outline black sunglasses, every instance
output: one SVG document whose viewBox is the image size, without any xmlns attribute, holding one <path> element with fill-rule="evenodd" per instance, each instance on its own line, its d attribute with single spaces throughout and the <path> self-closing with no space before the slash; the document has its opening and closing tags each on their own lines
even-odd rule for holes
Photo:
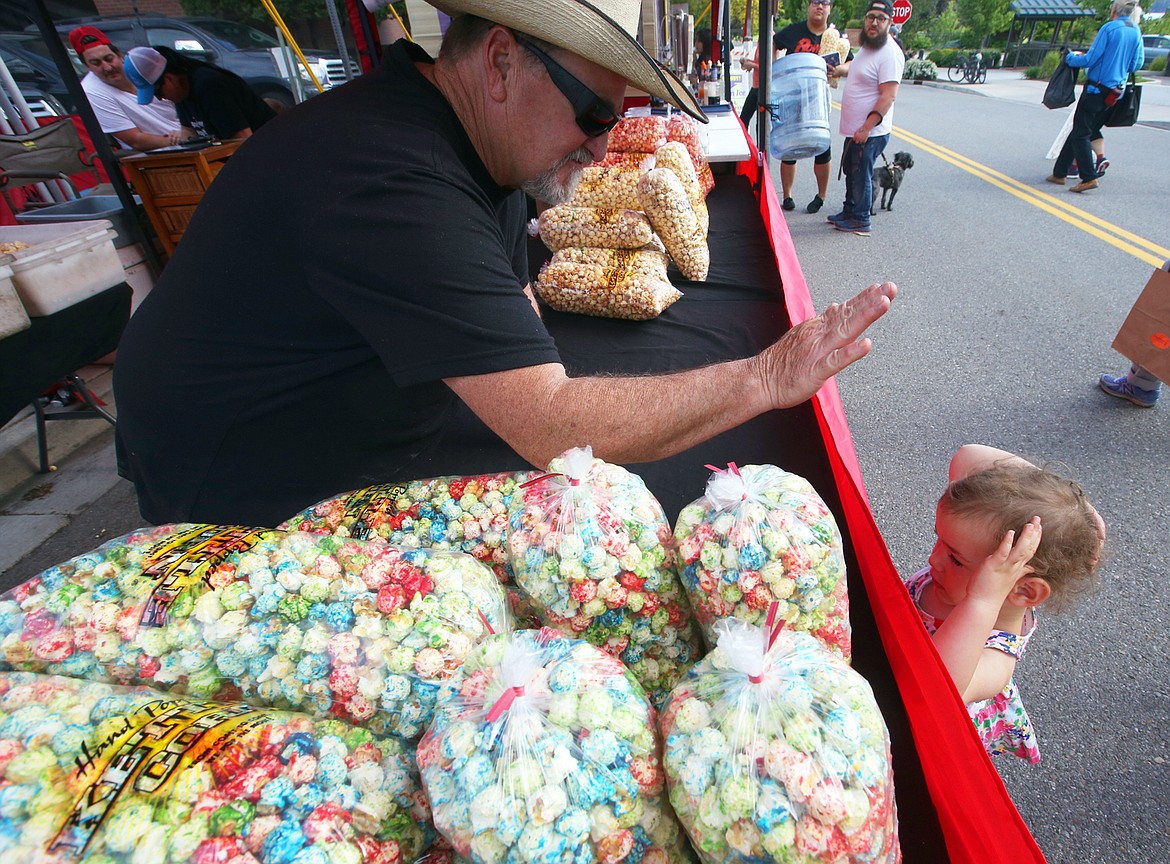
<svg viewBox="0 0 1170 864">
<path fill-rule="evenodd" d="M 569 102 L 574 112 L 577 125 L 589 138 L 600 137 L 613 129 L 621 119 L 613 110 L 609 104 L 558 63 L 547 53 L 517 34 L 514 34 L 517 42 L 523 46 L 542 62 L 551 80 Z"/>
</svg>

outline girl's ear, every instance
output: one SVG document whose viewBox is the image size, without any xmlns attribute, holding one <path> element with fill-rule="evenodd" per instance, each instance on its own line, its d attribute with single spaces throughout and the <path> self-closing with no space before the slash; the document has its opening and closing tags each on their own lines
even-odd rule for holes
<svg viewBox="0 0 1170 864">
<path fill-rule="evenodd" d="M 1050 584 L 1043 578 L 1027 575 L 1018 580 L 1008 597 L 1008 601 L 1014 605 L 1032 607 L 1041 605 L 1048 600 L 1052 592 Z"/>
</svg>

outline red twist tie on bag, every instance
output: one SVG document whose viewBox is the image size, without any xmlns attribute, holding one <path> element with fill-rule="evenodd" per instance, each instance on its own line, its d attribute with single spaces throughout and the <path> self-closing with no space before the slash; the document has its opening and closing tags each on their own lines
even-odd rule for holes
<svg viewBox="0 0 1170 864">
<path fill-rule="evenodd" d="M 562 477 L 567 476 L 562 473 L 546 473 L 519 484 L 521 489 L 545 480 L 556 477 Z M 570 486 L 579 486 L 581 481 L 577 478 L 569 478 L 568 482 Z"/>
<path fill-rule="evenodd" d="M 521 685 L 507 688 L 496 701 L 488 713 L 486 718 L 488 722 L 496 722 L 504 712 L 509 709 L 517 697 L 523 696 L 525 692 L 525 688 Z"/>
</svg>

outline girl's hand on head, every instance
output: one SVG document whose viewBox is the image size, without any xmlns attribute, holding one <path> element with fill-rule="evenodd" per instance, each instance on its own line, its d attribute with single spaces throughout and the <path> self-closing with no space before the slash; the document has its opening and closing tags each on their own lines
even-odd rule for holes
<svg viewBox="0 0 1170 864">
<path fill-rule="evenodd" d="M 987 601 L 1002 605 L 1010 594 L 1019 579 L 1031 572 L 1028 565 L 1038 548 L 1042 534 L 1040 516 L 1034 516 L 1018 535 L 1013 531 L 1008 531 L 998 547 L 985 560 L 972 581 L 968 594 L 969 598 Z"/>
</svg>

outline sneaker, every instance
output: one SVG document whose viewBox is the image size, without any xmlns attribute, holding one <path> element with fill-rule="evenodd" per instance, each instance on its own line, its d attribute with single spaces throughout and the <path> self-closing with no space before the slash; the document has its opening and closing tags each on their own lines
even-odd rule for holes
<svg viewBox="0 0 1170 864">
<path fill-rule="evenodd" d="M 1096 158 L 1095 171 L 1098 178 L 1102 176 L 1111 163 L 1109 159 L 1106 156 L 1102 155 Z"/>
<path fill-rule="evenodd" d="M 786 211 L 791 211 L 795 209 L 795 204 L 793 198 L 787 197 L 783 199 L 782 205 L 782 209 Z"/>
<path fill-rule="evenodd" d="M 1071 164 L 1068 170 L 1067 177 L 1079 177 L 1079 169 L 1078 165 L 1074 160 Z"/>
<path fill-rule="evenodd" d="M 1081 193 L 1089 190 L 1098 188 L 1098 181 L 1095 179 L 1089 179 L 1081 182 L 1071 187 L 1069 191 L 1076 193 Z"/>
<path fill-rule="evenodd" d="M 1153 407 L 1158 401 L 1160 394 L 1160 389 L 1146 390 L 1133 386 L 1125 374 L 1117 376 L 1104 374 L 1099 378 L 1099 386 L 1102 391 L 1112 396 L 1126 400 L 1140 407 L 1147 408 Z"/>
<path fill-rule="evenodd" d="M 828 222 L 834 225 L 848 218 L 846 214 L 842 210 L 842 212 L 828 216 L 827 219 Z"/>
<path fill-rule="evenodd" d="M 821 209 L 824 204 L 823 199 L 818 195 L 812 199 L 806 208 L 806 211 L 811 214 L 815 214 Z"/>
<path fill-rule="evenodd" d="M 844 219 L 833 223 L 835 229 L 844 232 L 856 234 L 860 236 L 870 236 L 870 224 L 856 219 Z"/>
</svg>

